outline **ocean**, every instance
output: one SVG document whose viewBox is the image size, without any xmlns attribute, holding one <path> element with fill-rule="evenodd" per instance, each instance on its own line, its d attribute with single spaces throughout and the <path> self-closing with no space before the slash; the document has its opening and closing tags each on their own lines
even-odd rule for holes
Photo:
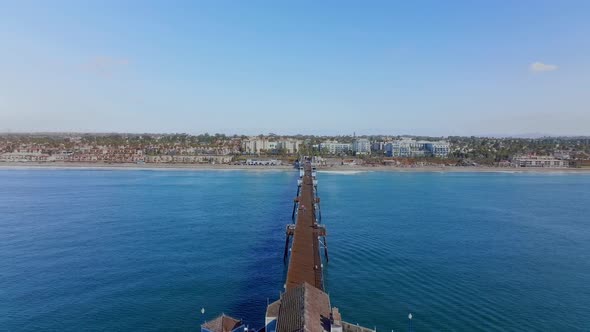
<svg viewBox="0 0 590 332">
<path fill-rule="evenodd" d="M 253 327 L 262 327 L 266 303 L 278 298 L 287 271 L 282 259 L 285 225 L 290 222 L 292 205 L 296 192 L 297 171 L 225 171 L 0 169 L 0 331 L 197 331 L 202 322 L 224 313 L 243 319 Z M 318 194 L 321 198 L 322 222 L 327 226 L 330 260 L 326 267 L 325 281 L 332 305 L 339 308 L 345 321 L 385 331 L 408 331 L 408 313 L 413 315 L 412 326 L 415 331 L 590 331 L 590 174 L 482 173 L 415 173 L 371 172 L 344 174 L 319 172 Z"/>
</svg>

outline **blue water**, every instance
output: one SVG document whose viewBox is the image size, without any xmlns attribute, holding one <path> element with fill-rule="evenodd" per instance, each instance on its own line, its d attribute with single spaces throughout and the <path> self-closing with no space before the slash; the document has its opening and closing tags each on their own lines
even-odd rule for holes
<svg viewBox="0 0 590 332">
<path fill-rule="evenodd" d="M 45 331 L 198 330 L 199 323 L 222 312 L 245 319 L 254 326 L 262 325 L 266 301 L 277 299 L 286 272 L 282 262 L 285 224 L 290 221 L 291 204 L 296 191 L 296 171 L 118 171 L 90 170 L 0 170 L 0 331 Z M 323 221 L 328 225 L 330 258 L 326 273 L 326 284 L 333 305 L 339 307 L 345 320 L 384 330 L 408 330 L 407 314 L 412 311 L 414 330 L 559 331 L 589 331 L 590 325 L 590 175 L 549 174 L 395 173 L 370 173 L 350 175 L 319 173 Z"/>
</svg>

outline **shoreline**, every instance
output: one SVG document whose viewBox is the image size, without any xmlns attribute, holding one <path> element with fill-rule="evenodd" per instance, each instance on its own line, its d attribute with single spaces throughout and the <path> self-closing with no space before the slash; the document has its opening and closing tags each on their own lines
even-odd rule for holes
<svg viewBox="0 0 590 332">
<path fill-rule="evenodd" d="M 50 163 L 30 162 L 25 163 L 19 162 L 0 162 L 0 170 L 17 169 L 68 169 L 91 170 L 149 170 L 188 171 L 202 171 L 215 170 L 238 171 L 242 170 L 249 171 L 282 171 L 297 170 L 292 165 L 270 166 L 231 165 L 223 164 L 133 164 L 128 163 L 116 164 L 90 163 L 64 163 L 54 162 Z M 464 172 L 489 173 L 558 173 L 581 174 L 590 174 L 590 168 L 529 168 L 458 166 L 431 166 L 409 167 L 377 166 L 344 166 L 318 167 L 318 171 L 324 173 L 338 173 L 349 174 L 367 172 Z"/>
<path fill-rule="evenodd" d="M 145 164 L 123 163 L 114 164 L 96 163 L 74 163 L 54 162 L 50 163 L 42 162 L 0 162 L 0 170 L 7 169 L 58 169 L 99 170 L 152 170 L 156 171 L 160 170 L 165 171 L 192 171 L 225 170 L 229 171 L 250 170 L 279 170 L 283 171 L 296 169 L 290 165 L 274 166 L 260 166 L 238 165 L 216 164 Z"/>
</svg>

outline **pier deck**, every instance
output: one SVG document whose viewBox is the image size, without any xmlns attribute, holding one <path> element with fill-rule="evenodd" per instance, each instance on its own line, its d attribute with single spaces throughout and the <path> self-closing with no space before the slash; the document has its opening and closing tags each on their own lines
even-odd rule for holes
<svg viewBox="0 0 590 332">
<path fill-rule="evenodd" d="M 304 171 L 299 198 L 299 205 L 293 239 L 286 283 L 286 289 L 296 288 L 305 282 L 323 291 L 322 268 L 322 264 L 318 237 L 325 231 L 316 225 L 315 214 L 315 198 L 311 165 L 307 162 L 304 167 Z"/>
</svg>

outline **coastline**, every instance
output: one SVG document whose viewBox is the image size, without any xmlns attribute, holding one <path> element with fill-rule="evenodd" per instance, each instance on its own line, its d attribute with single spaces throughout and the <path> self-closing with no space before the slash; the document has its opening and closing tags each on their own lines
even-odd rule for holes
<svg viewBox="0 0 590 332">
<path fill-rule="evenodd" d="M 56 162 L 49 163 L 45 162 L 0 162 L 0 170 L 15 169 L 70 169 L 93 170 L 157 170 L 180 171 L 198 171 L 215 170 L 238 171 L 242 170 L 251 171 L 285 171 L 296 170 L 292 165 L 266 166 L 233 165 L 221 164 L 139 164 L 123 163 L 119 164 Z M 346 166 L 318 167 L 318 172 L 352 174 L 366 172 L 470 172 L 493 173 L 558 173 L 581 174 L 590 174 L 590 168 L 525 168 L 497 167 L 469 166 L 428 166 L 406 167 L 382 166 L 366 166 L 356 165 L 354 166 Z"/>
<path fill-rule="evenodd" d="M 518 168 L 514 167 L 501 167 L 479 166 L 427 166 L 405 167 L 383 166 L 339 166 L 337 167 L 330 167 L 318 168 L 319 172 L 335 173 L 340 172 L 347 172 L 351 173 L 362 172 L 405 172 L 409 173 L 416 172 L 435 172 L 444 173 L 448 172 L 461 173 L 542 173 L 546 174 L 555 173 L 586 174 L 590 174 L 590 168 L 537 168 L 531 167 L 527 168 L 523 167 Z"/>
<path fill-rule="evenodd" d="M 244 170 L 280 170 L 284 171 L 289 170 L 296 170 L 292 165 L 270 166 L 229 165 L 225 164 L 146 164 L 124 163 L 116 163 L 111 164 L 105 163 L 54 162 L 49 163 L 45 162 L 0 162 L 0 170 L 7 169 L 68 169 L 91 170 L 152 170 L 156 171 L 160 170 L 167 171 L 196 171 L 219 170 L 235 171 Z"/>
</svg>

